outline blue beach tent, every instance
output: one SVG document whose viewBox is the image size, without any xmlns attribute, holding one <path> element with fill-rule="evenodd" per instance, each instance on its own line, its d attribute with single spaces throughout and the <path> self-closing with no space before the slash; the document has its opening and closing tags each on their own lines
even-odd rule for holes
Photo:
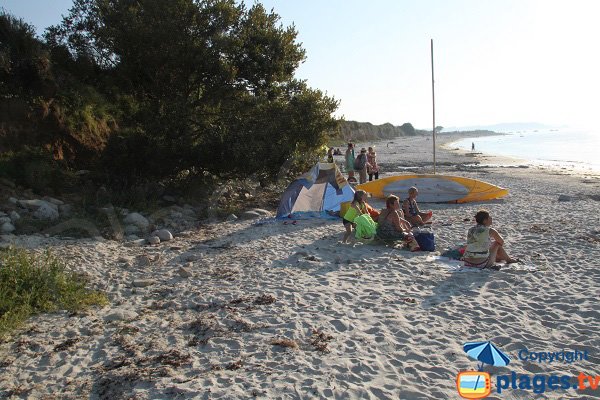
<svg viewBox="0 0 600 400">
<path fill-rule="evenodd" d="M 352 201 L 354 194 L 354 190 L 341 173 L 335 163 L 317 163 L 311 170 L 293 181 L 283 193 L 277 212 L 277 218 L 285 218 L 290 216 L 294 218 L 303 217 L 323 217 L 328 216 L 330 212 L 340 211 L 341 202 Z"/>
</svg>

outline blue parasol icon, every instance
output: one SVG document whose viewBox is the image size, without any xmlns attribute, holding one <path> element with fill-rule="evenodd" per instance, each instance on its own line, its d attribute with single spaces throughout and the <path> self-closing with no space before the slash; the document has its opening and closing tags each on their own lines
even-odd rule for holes
<svg viewBox="0 0 600 400">
<path fill-rule="evenodd" d="M 497 348 L 494 344 L 489 341 L 484 342 L 469 342 L 464 344 L 463 348 L 467 355 L 481 362 L 481 364 L 477 370 L 482 371 L 484 364 L 489 364 L 495 366 L 507 366 L 510 362 L 510 358 Z"/>
</svg>

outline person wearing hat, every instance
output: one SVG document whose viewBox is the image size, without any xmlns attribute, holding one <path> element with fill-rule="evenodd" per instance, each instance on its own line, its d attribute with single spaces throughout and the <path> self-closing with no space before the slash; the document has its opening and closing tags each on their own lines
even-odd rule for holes
<svg viewBox="0 0 600 400">
<path fill-rule="evenodd" d="M 359 175 L 359 184 L 367 183 L 367 169 L 369 165 L 367 157 L 367 152 L 366 148 L 362 148 L 360 152 L 359 156 L 356 157 L 354 164 L 354 169 Z"/>
</svg>

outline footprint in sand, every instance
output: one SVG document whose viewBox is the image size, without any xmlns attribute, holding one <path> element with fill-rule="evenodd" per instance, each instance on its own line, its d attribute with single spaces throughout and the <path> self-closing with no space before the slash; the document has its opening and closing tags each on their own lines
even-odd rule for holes
<svg viewBox="0 0 600 400">
<path fill-rule="evenodd" d="M 350 329 L 348 329 L 348 328 L 342 321 L 338 320 L 331 320 L 330 322 L 338 332 L 344 332 Z"/>
</svg>

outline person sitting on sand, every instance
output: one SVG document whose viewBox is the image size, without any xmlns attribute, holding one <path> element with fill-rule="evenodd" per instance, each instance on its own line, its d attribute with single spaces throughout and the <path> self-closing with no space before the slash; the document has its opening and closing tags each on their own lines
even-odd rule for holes
<svg viewBox="0 0 600 400">
<path fill-rule="evenodd" d="M 510 257 L 504 249 L 504 240 L 494 228 L 491 228 L 492 222 L 492 218 L 487 210 L 481 210 L 474 216 L 477 224 L 469 229 L 467 235 L 467 245 L 462 259 L 464 262 L 465 266 L 481 268 L 488 268 L 493 267 L 496 262 L 505 261 L 509 263 L 519 262 L 520 260 Z"/>
<path fill-rule="evenodd" d="M 376 237 L 382 240 L 401 240 L 407 243 L 411 251 L 415 251 L 419 250 L 419 247 L 411 232 L 411 223 L 405 219 L 402 211 L 400 208 L 399 198 L 394 195 L 389 195 L 386 200 L 386 208 L 382 210 L 379 216 L 377 232 Z"/>
<path fill-rule="evenodd" d="M 367 198 L 367 192 L 360 190 L 356 190 L 354 196 L 354 198 L 350 206 L 344 215 L 342 220 L 343 224 L 346 229 L 342 242 L 346 244 L 348 239 L 352 233 L 352 229 L 355 228 L 354 219 L 358 216 L 362 214 L 369 214 L 368 208 L 370 208 L 366 202 Z"/>
<path fill-rule="evenodd" d="M 432 216 L 432 211 L 425 212 L 421 212 L 416 201 L 416 198 L 418 194 L 418 189 L 415 187 L 411 187 L 408 191 L 408 198 L 403 201 L 402 207 L 407 220 L 414 226 L 421 226 L 429 222 Z"/>
</svg>

